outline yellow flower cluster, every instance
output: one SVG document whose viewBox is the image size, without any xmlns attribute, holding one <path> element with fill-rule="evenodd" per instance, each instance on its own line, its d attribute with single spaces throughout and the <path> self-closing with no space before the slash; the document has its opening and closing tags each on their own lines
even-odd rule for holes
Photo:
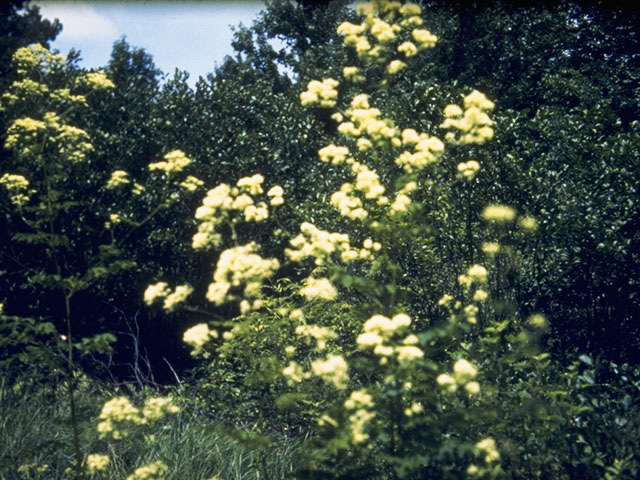
<svg viewBox="0 0 640 480">
<path fill-rule="evenodd" d="M 370 254 L 369 250 L 364 249 L 364 253 L 360 250 L 352 248 L 349 242 L 349 237 L 347 234 L 324 231 L 319 229 L 314 225 L 308 222 L 304 222 L 300 227 L 301 233 L 292 239 L 290 242 L 292 249 L 285 249 L 286 256 L 293 261 L 299 262 L 308 257 L 314 257 L 317 265 L 323 264 L 326 258 L 336 252 L 340 252 L 341 260 L 345 262 L 349 262 L 361 258 L 367 258 Z"/>
<path fill-rule="evenodd" d="M 196 352 L 200 350 L 211 338 L 216 339 L 219 335 L 217 331 L 209 328 L 207 324 L 198 324 L 185 331 L 183 335 L 183 341 L 196 349 Z"/>
<path fill-rule="evenodd" d="M 479 383 L 473 380 L 477 374 L 477 370 L 471 363 L 464 359 L 458 359 L 454 365 L 453 370 L 453 376 L 444 373 L 439 375 L 436 380 L 437 383 L 448 392 L 455 392 L 458 386 L 463 386 L 468 393 L 473 394 L 479 393 L 480 389 Z"/>
<path fill-rule="evenodd" d="M 538 226 L 538 222 L 537 221 L 534 217 L 528 216 L 527 217 L 523 217 L 519 219 L 519 223 L 520 227 L 526 231 L 532 232 L 536 230 Z"/>
<path fill-rule="evenodd" d="M 297 362 L 291 361 L 288 366 L 283 369 L 282 373 L 287 378 L 288 384 L 299 383 L 306 379 L 310 378 L 311 374 L 309 372 L 305 372 L 302 368 Z"/>
<path fill-rule="evenodd" d="M 133 474 L 129 475 L 126 480 L 163 480 L 169 469 L 166 464 L 161 461 L 159 461 L 143 466 L 139 467 L 135 470 Z"/>
<path fill-rule="evenodd" d="M 354 189 L 362 193 L 367 200 L 377 200 L 378 205 L 384 205 L 388 203 L 388 198 L 384 196 L 385 188 L 380 182 L 378 174 L 363 164 L 355 161 L 351 158 L 347 158 L 348 150 L 344 147 L 336 147 L 332 144 L 319 151 L 321 160 L 326 161 L 330 161 L 335 164 L 345 162 L 351 165 L 351 169 L 356 175 L 356 179 L 355 184 L 347 183 L 343 184 L 340 190 L 332 194 L 331 200 L 331 204 L 337 208 L 343 216 L 353 219 L 363 219 L 367 217 L 369 213 L 362 207 L 362 202 L 358 197 L 351 195 Z"/>
<path fill-rule="evenodd" d="M 127 428 L 122 428 L 125 424 L 142 425 L 152 421 L 158 420 L 167 414 L 174 414 L 179 411 L 178 407 L 174 405 L 171 399 L 162 397 L 153 397 L 146 399 L 145 404 L 142 409 L 137 408 L 125 397 L 117 397 L 104 404 L 99 417 L 101 421 L 97 427 L 100 437 L 110 436 L 115 439 L 119 439 L 129 434 Z"/>
<path fill-rule="evenodd" d="M 180 150 L 175 150 L 166 154 L 163 161 L 148 164 L 148 169 L 152 171 L 157 170 L 164 171 L 168 173 L 173 172 L 180 172 L 193 162 Z"/>
<path fill-rule="evenodd" d="M 9 128 L 7 132 L 8 134 L 5 143 L 5 147 L 10 150 L 18 149 L 17 148 L 20 143 L 27 145 L 21 150 L 25 153 L 29 153 L 29 144 L 32 144 L 36 142 L 39 134 L 45 131 L 47 126 L 46 126 L 45 122 L 29 118 L 21 118 L 14 121 Z"/>
<path fill-rule="evenodd" d="M 108 78 L 104 72 L 99 71 L 97 72 L 92 72 L 85 74 L 84 78 L 86 78 L 86 82 L 94 88 L 99 89 L 108 89 L 115 88 L 114 83 Z M 84 77 L 79 77 L 82 79 Z"/>
<path fill-rule="evenodd" d="M 372 396 L 364 390 L 357 390 L 352 392 L 351 392 L 350 396 L 344 403 L 345 408 L 349 410 L 353 410 L 357 408 L 364 407 L 372 407 L 374 404 Z"/>
<path fill-rule="evenodd" d="M 310 81 L 307 86 L 307 90 L 299 95 L 302 106 L 315 105 L 319 105 L 320 107 L 333 108 L 336 104 L 338 93 L 336 88 L 339 84 L 339 82 L 332 78 L 322 79 L 322 82 L 315 80 Z"/>
<path fill-rule="evenodd" d="M 66 58 L 60 54 L 54 54 L 45 48 L 40 44 L 33 44 L 26 47 L 19 48 L 12 56 L 12 63 L 16 69 L 18 74 L 23 75 L 33 70 L 38 70 L 46 72 L 56 69 L 62 68 L 65 64 Z"/>
<path fill-rule="evenodd" d="M 472 180 L 480 169 L 480 164 L 475 160 L 470 160 L 468 161 L 459 163 L 457 167 L 458 172 L 468 181 Z"/>
<path fill-rule="evenodd" d="M 128 422 L 137 425 L 143 425 L 144 419 L 140 414 L 140 410 L 134 406 L 127 397 L 118 397 L 110 400 L 103 405 L 100 414 L 101 421 L 98 425 L 98 430 L 101 438 L 110 435 L 117 440 L 128 434 L 126 429 L 122 431 L 116 428 L 117 424 Z"/>
<path fill-rule="evenodd" d="M 179 185 L 186 190 L 190 192 L 194 191 L 198 188 L 204 185 L 204 182 L 196 177 L 189 175 Z"/>
<path fill-rule="evenodd" d="M 170 290 L 167 283 L 163 282 L 159 282 L 148 286 L 144 293 L 144 300 L 147 305 L 150 305 L 154 303 L 156 299 L 164 298 L 163 309 L 169 311 L 173 311 L 180 303 L 184 302 L 189 295 L 193 292 L 193 288 L 188 285 L 181 285 L 176 287 L 174 291 Z"/>
<path fill-rule="evenodd" d="M 14 121 L 8 131 L 8 135 L 5 146 L 10 149 L 21 148 L 20 153 L 25 155 L 37 152 L 36 146 L 40 147 L 39 134 L 46 131 L 50 132 L 49 145 L 53 148 L 57 149 L 57 153 L 70 162 L 75 163 L 83 161 L 87 153 L 93 150 L 93 146 L 88 141 L 89 136 L 85 131 L 79 128 L 61 123 L 60 117 L 56 113 L 46 112 L 42 121 L 29 118 L 22 118 Z"/>
<path fill-rule="evenodd" d="M 11 201 L 15 206 L 20 207 L 29 200 L 29 193 L 32 193 L 28 190 L 29 182 L 23 175 L 5 173 L 0 179 L 0 185 L 3 185 L 5 189 L 9 192 Z"/>
<path fill-rule="evenodd" d="M 404 129 L 401 135 L 403 145 L 413 145 L 413 152 L 407 150 L 403 152 L 396 158 L 395 163 L 403 168 L 409 173 L 420 170 L 437 161 L 444 151 L 444 144 L 439 138 L 430 136 L 424 133 L 419 134 L 413 129 Z"/>
<path fill-rule="evenodd" d="M 314 375 L 321 378 L 326 382 L 333 385 L 335 388 L 342 389 L 346 388 L 347 383 L 349 379 L 347 363 L 341 355 L 329 354 L 328 357 L 315 360 L 311 363 L 311 371 L 305 372 L 298 363 L 291 361 L 288 366 L 283 369 L 283 375 L 287 377 L 290 383 L 298 383 L 305 379 L 309 379 Z"/>
<path fill-rule="evenodd" d="M 368 215 L 368 211 L 363 208 L 362 200 L 351 193 L 355 190 L 352 183 L 344 183 L 339 191 L 333 193 L 330 199 L 330 203 L 339 210 L 341 215 L 354 220 L 360 220 L 365 219 Z"/>
<path fill-rule="evenodd" d="M 486 111 L 491 111 L 494 107 L 494 103 L 487 99 L 485 95 L 475 90 L 464 98 L 464 104 L 465 108 L 464 113 L 458 105 L 449 105 L 444 109 L 445 120 L 441 123 L 440 128 L 449 129 L 456 129 L 460 134 L 459 138 L 456 138 L 456 134 L 452 131 L 445 134 L 445 139 L 450 142 L 456 144 L 461 144 L 482 143 L 493 138 L 494 132 L 492 127 L 493 123 Z"/>
<path fill-rule="evenodd" d="M 300 289 L 299 293 L 309 301 L 315 299 L 327 300 L 327 301 L 335 299 L 338 293 L 336 289 L 328 278 L 314 278 L 310 277 L 305 280 L 304 286 Z"/>
<path fill-rule="evenodd" d="M 284 200 L 283 195 L 284 195 L 284 191 L 282 187 L 277 184 L 267 191 L 267 196 L 270 197 L 270 206 L 278 206 L 284 204 Z"/>
<path fill-rule="evenodd" d="M 355 66 L 347 66 L 343 68 L 343 76 L 348 79 L 355 83 L 360 83 L 365 81 L 366 79 L 360 72 L 359 68 Z"/>
<path fill-rule="evenodd" d="M 280 266 L 277 259 L 265 259 L 256 253 L 257 245 L 254 241 L 245 245 L 232 248 L 223 251 L 219 258 L 213 278 L 214 282 L 209 285 L 207 299 L 217 305 L 221 305 L 227 301 L 235 300 L 239 297 L 229 292 L 233 289 L 244 285 L 243 298 L 241 304 L 241 309 L 243 313 L 251 309 L 259 309 L 262 304 L 260 299 L 262 280 L 271 277 Z"/>
<path fill-rule="evenodd" d="M 437 37 L 431 34 L 428 30 L 415 28 L 422 25 L 421 8 L 415 4 L 402 5 L 395 1 L 377 0 L 372 2 L 359 4 L 356 10 L 359 16 L 364 17 L 362 23 L 358 24 L 344 22 L 339 25 L 337 32 L 344 37 L 344 43 L 353 47 L 359 56 L 365 59 L 380 58 L 389 52 L 393 55 L 396 51 L 408 58 L 414 56 L 420 50 L 433 47 L 437 41 Z M 388 65 L 386 70 L 389 75 L 394 75 L 407 65 L 399 59 L 392 59 Z M 399 40 L 401 42 L 394 48 L 392 44 Z M 409 41 L 409 30 L 412 34 Z"/>
<path fill-rule="evenodd" d="M 492 256 L 497 254 L 500 250 L 500 244 L 496 242 L 484 242 L 482 246 L 482 251 L 486 254 Z"/>
<path fill-rule="evenodd" d="M 344 358 L 340 355 L 330 354 L 324 359 L 314 360 L 311 365 L 311 369 L 314 374 L 339 389 L 345 389 L 349 378 L 348 373 L 348 366 Z"/>
<path fill-rule="evenodd" d="M 397 131 L 393 123 L 390 119 L 383 119 L 379 118 L 382 113 L 379 109 L 370 107 L 368 96 L 365 94 L 359 94 L 354 97 L 345 113 L 350 121 L 341 123 L 338 127 L 338 131 L 344 135 L 350 137 L 359 137 L 366 133 L 374 142 L 384 143 L 390 142 L 395 146 L 400 146 L 401 142 L 399 138 L 396 137 Z"/>
<path fill-rule="evenodd" d="M 72 95 L 69 89 L 64 88 L 62 89 L 58 89 L 51 92 L 51 99 L 57 102 L 62 103 L 76 103 L 84 106 L 88 106 L 85 95 Z"/>
<path fill-rule="evenodd" d="M 420 348 L 416 346 L 418 339 L 415 335 L 411 334 L 405 337 L 401 345 L 392 346 L 386 343 L 397 332 L 402 332 L 402 330 L 410 326 L 411 320 L 409 316 L 405 314 L 398 314 L 390 318 L 380 315 L 374 315 L 366 321 L 363 327 L 363 332 L 357 337 L 356 342 L 361 348 L 373 348 L 374 354 L 381 356 L 380 362 L 383 364 L 387 362 L 387 358 L 395 354 L 399 362 L 408 362 L 423 357 L 424 353 Z"/>
<path fill-rule="evenodd" d="M 411 199 L 408 194 L 417 189 L 417 184 L 413 181 L 409 181 L 403 188 L 398 191 L 394 200 L 389 209 L 389 214 L 393 216 L 394 215 L 404 213 L 406 212 L 408 207 L 411 203 Z"/>
<path fill-rule="evenodd" d="M 516 212 L 513 208 L 503 205 L 495 204 L 487 206 L 483 211 L 482 216 L 485 220 L 492 222 L 499 223 L 506 223 L 510 222 L 514 220 L 516 216 Z"/>
<path fill-rule="evenodd" d="M 105 186 L 109 189 L 114 189 L 131 183 L 128 172 L 121 170 L 115 170 L 111 175 Z"/>
<path fill-rule="evenodd" d="M 347 161 L 350 153 L 348 147 L 338 146 L 331 144 L 319 150 L 318 154 L 321 161 L 326 163 L 329 162 L 334 165 L 338 165 Z"/>
<path fill-rule="evenodd" d="M 532 314 L 528 319 L 528 323 L 534 327 L 541 330 L 546 330 L 548 327 L 548 322 L 544 316 L 540 314 Z"/>
<path fill-rule="evenodd" d="M 476 447 L 484 456 L 484 462 L 489 463 L 499 460 L 500 456 L 493 438 L 488 437 L 476 443 Z"/>
<path fill-rule="evenodd" d="M 232 188 L 226 184 L 221 184 L 207 192 L 202 204 L 196 211 L 195 218 L 200 220 L 198 231 L 193 237 L 191 246 L 195 249 L 203 248 L 211 244 L 218 246 L 222 238 L 216 231 L 217 226 L 227 221 L 233 212 L 242 212 L 244 221 L 261 222 L 269 217 L 268 205 L 262 201 L 256 203 L 252 196 L 264 193 L 262 185 L 264 181 L 263 175 L 257 174 L 250 177 L 244 177 L 238 180 L 236 187 Z M 274 186 L 267 193 L 272 206 L 284 204 L 283 191 L 281 186 Z M 233 218 L 232 223 L 237 222 L 237 218 Z"/>
<path fill-rule="evenodd" d="M 296 334 L 307 337 L 315 338 L 316 342 L 317 350 L 324 350 L 326 347 L 326 341 L 337 337 L 336 333 L 329 328 L 317 325 L 301 325 L 296 328 Z"/>
<path fill-rule="evenodd" d="M 96 454 L 91 454 L 87 456 L 86 462 L 87 470 L 89 474 L 94 474 L 98 472 L 106 470 L 110 462 L 110 459 L 108 455 Z"/>
<path fill-rule="evenodd" d="M 459 275 L 458 280 L 459 283 L 469 289 L 474 283 L 486 283 L 488 274 L 486 268 L 481 265 L 475 264 L 468 269 L 466 274 Z"/>
<path fill-rule="evenodd" d="M 354 444 L 359 444 L 368 440 L 370 436 L 366 431 L 367 426 L 375 416 L 375 413 L 369 409 L 373 406 L 373 401 L 371 395 L 362 390 L 351 392 L 350 398 L 345 401 L 345 408 L 353 411 L 348 417 L 351 439 Z"/>
</svg>

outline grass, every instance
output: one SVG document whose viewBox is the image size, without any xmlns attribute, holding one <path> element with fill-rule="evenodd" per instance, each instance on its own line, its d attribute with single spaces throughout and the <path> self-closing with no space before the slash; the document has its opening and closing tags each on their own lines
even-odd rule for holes
<svg viewBox="0 0 640 480">
<path fill-rule="evenodd" d="M 77 402 L 80 420 L 81 449 L 84 456 L 93 453 L 108 454 L 111 458 L 110 468 L 101 476 L 97 474 L 90 478 L 126 479 L 137 467 L 161 460 L 170 467 L 166 480 L 202 480 L 216 478 L 223 480 L 246 480 L 279 479 L 289 477 L 293 467 L 297 443 L 295 439 L 280 437 L 262 446 L 245 442 L 224 433 L 219 424 L 202 410 L 194 407 L 188 398 L 178 398 L 182 411 L 161 421 L 150 435 L 134 434 L 119 441 L 100 439 L 95 427 L 103 403 L 114 396 L 119 395 L 85 378 L 80 383 L 77 393 Z M 72 432 L 64 387 L 31 381 L 27 375 L 24 380 L 9 385 L 6 378 L 0 377 L 0 480 L 28 479 L 32 480 L 74 478 L 68 473 L 73 464 Z"/>
</svg>

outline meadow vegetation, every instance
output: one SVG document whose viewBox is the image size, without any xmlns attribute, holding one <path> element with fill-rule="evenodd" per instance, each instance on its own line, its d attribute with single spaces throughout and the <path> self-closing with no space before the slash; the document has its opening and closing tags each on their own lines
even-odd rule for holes
<svg viewBox="0 0 640 480">
<path fill-rule="evenodd" d="M 353 7 L 344 2 L 316 4 L 272 1 L 251 28 L 238 27 L 233 45 L 237 52 L 192 90 L 183 71 L 162 78 L 148 54 L 119 40 L 104 70 L 80 69 L 75 52 L 66 57 L 46 47 L 60 29 L 18 1 L 1 14 L 21 41 L 1 46 L 11 61 L 0 98 L 2 238 L 0 268 L 0 479 L 90 478 L 155 479 L 635 479 L 640 473 L 640 365 L 638 361 L 638 170 L 640 159 L 636 86 L 639 70 L 637 18 L 621 9 L 567 2 L 556 6 L 430 2 L 418 4 L 376 0 Z M 277 35 L 287 43 L 279 52 L 268 41 Z"/>
</svg>

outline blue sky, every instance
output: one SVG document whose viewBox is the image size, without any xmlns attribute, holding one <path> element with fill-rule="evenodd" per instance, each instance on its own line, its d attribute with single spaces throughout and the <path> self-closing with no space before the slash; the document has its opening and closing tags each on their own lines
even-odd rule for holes
<svg viewBox="0 0 640 480">
<path fill-rule="evenodd" d="M 86 67 L 99 67 L 107 64 L 113 43 L 124 35 L 130 45 L 143 48 L 152 55 L 156 66 L 166 73 L 172 74 L 175 68 L 188 71 L 191 76 L 188 82 L 193 86 L 199 76 L 213 71 L 215 63 L 220 64 L 225 56 L 234 53 L 230 45 L 232 37 L 230 25 L 242 24 L 250 26 L 254 18 L 265 7 L 262 1 L 176 1 L 170 2 L 144 1 L 54 1 L 39 0 L 32 2 L 40 7 L 42 15 L 47 18 L 58 18 L 63 25 L 63 30 L 51 47 L 66 53 L 73 47 L 81 51 L 82 65 Z"/>
</svg>

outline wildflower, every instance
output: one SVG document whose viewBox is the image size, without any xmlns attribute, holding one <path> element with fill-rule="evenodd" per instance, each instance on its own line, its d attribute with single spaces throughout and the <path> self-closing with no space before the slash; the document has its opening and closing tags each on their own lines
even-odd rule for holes
<svg viewBox="0 0 640 480">
<path fill-rule="evenodd" d="M 486 463 L 490 463 L 499 459 L 500 455 L 496 447 L 495 441 L 492 437 L 488 437 L 476 443 L 476 448 L 484 453 L 484 459 Z"/>
<path fill-rule="evenodd" d="M 374 315 L 367 320 L 363 326 L 363 330 L 366 332 L 378 332 L 380 333 L 391 332 L 396 329 L 392 320 L 382 315 L 376 314 L 378 315 Z"/>
<path fill-rule="evenodd" d="M 489 255 L 494 255 L 498 253 L 500 249 L 500 247 L 499 243 L 495 242 L 487 242 L 483 243 L 482 248 L 483 252 Z"/>
<path fill-rule="evenodd" d="M 174 291 L 166 296 L 163 306 L 164 310 L 170 311 L 174 310 L 177 305 L 182 302 L 193 292 L 193 288 L 188 285 L 182 285 L 176 287 Z"/>
<path fill-rule="evenodd" d="M 375 413 L 369 411 L 363 408 L 359 408 L 354 413 L 349 416 L 351 435 L 351 439 L 353 443 L 358 444 L 365 442 L 369 439 L 369 435 L 365 431 L 367 424 L 375 417 Z"/>
<path fill-rule="evenodd" d="M 456 382 L 454 378 L 447 374 L 442 373 L 436 378 L 436 382 L 448 392 L 454 392 L 457 388 Z"/>
<path fill-rule="evenodd" d="M 535 315 L 531 315 L 528 319 L 528 323 L 534 327 L 540 329 L 540 330 L 544 330 L 548 327 L 548 323 L 546 319 L 543 315 L 539 314 L 533 314 Z"/>
<path fill-rule="evenodd" d="M 468 160 L 470 161 L 460 163 L 457 168 L 461 175 L 468 180 L 472 180 L 480 169 L 480 164 L 475 160 Z"/>
<path fill-rule="evenodd" d="M 347 66 L 343 68 L 343 76 L 347 78 L 353 77 L 357 75 L 359 71 L 358 67 L 352 66 Z"/>
<path fill-rule="evenodd" d="M 144 300 L 147 305 L 151 305 L 157 298 L 161 298 L 165 297 L 169 295 L 170 291 L 166 282 L 159 282 L 155 284 L 148 286 L 144 293 Z"/>
<path fill-rule="evenodd" d="M 507 223 L 515 219 L 516 213 L 514 209 L 510 207 L 504 205 L 494 204 L 495 205 L 490 205 L 485 208 L 482 215 L 485 220 L 497 223 Z"/>
<path fill-rule="evenodd" d="M 251 221 L 260 222 L 268 218 L 268 211 L 265 205 L 260 206 L 252 205 L 248 205 L 244 210 L 244 215 L 245 221 L 249 222 Z"/>
<path fill-rule="evenodd" d="M 236 184 L 241 189 L 248 191 L 249 194 L 254 195 L 263 193 L 262 184 L 264 182 L 264 178 L 261 174 L 256 174 L 250 177 L 244 177 L 238 180 Z"/>
<path fill-rule="evenodd" d="M 297 362 L 291 361 L 288 366 L 284 368 L 282 372 L 284 376 L 288 378 L 289 382 L 293 382 L 297 383 L 302 382 L 305 376 L 303 371 L 301 367 Z"/>
<path fill-rule="evenodd" d="M 457 105 L 453 104 L 452 104 L 445 106 L 444 113 L 445 117 L 457 117 L 462 115 L 463 113 L 462 109 Z"/>
<path fill-rule="evenodd" d="M 302 106 L 317 104 L 321 107 L 333 108 L 335 106 L 338 95 L 338 91 L 334 89 L 340 84 L 336 80 L 330 78 L 326 79 L 323 79 L 322 82 L 315 80 L 309 82 L 306 91 L 300 94 L 300 98 Z"/>
<path fill-rule="evenodd" d="M 480 391 L 480 386 L 478 382 L 472 381 L 473 382 L 468 382 L 464 387 L 467 392 L 473 395 L 478 394 Z"/>
<path fill-rule="evenodd" d="M 413 345 L 402 345 L 404 346 L 397 347 L 396 350 L 397 355 L 400 362 L 411 361 L 418 358 L 422 358 L 424 356 L 424 352 L 419 348 Z"/>
<path fill-rule="evenodd" d="M 383 344 L 383 339 L 378 333 L 374 332 L 366 332 L 361 334 L 357 337 L 356 342 L 359 346 L 363 347 L 367 347 L 379 345 Z"/>
<path fill-rule="evenodd" d="M 190 328 L 184 332 L 183 337 L 183 341 L 188 344 L 191 345 L 197 349 L 201 348 L 209 339 L 214 338 L 218 338 L 218 332 L 214 330 L 209 329 L 208 324 L 199 324 Z"/>
<path fill-rule="evenodd" d="M 406 16 L 420 15 L 421 13 L 421 8 L 419 5 L 412 3 L 406 3 L 401 7 L 399 11 L 401 15 Z"/>
<path fill-rule="evenodd" d="M 412 36 L 416 42 L 420 44 L 420 48 L 429 48 L 434 46 L 437 41 L 437 37 L 427 30 L 423 29 L 414 29 L 412 32 Z"/>
<path fill-rule="evenodd" d="M 181 187 L 190 192 L 191 192 L 195 191 L 198 187 L 204 186 L 204 182 L 196 177 L 189 175 L 180 184 Z"/>
<path fill-rule="evenodd" d="M 412 202 L 410 197 L 404 194 L 400 194 L 396 196 L 394 201 L 391 205 L 389 211 L 390 215 L 395 215 L 395 214 L 407 212 L 408 207 Z"/>
<path fill-rule="evenodd" d="M 373 397 L 364 390 L 357 390 L 352 392 L 351 392 L 350 396 L 344 403 L 345 408 L 349 410 L 353 410 L 357 408 L 364 407 L 369 407 L 373 406 Z"/>
<path fill-rule="evenodd" d="M 348 365 L 342 356 L 338 355 L 330 355 L 325 359 L 320 359 L 312 362 L 311 367 L 314 374 L 321 377 L 326 381 L 332 384 L 337 388 L 342 389 L 346 388 L 346 384 L 348 380 Z"/>
<path fill-rule="evenodd" d="M 488 297 L 488 293 L 485 290 L 479 289 L 474 292 L 473 300 L 479 302 L 485 301 Z"/>
<path fill-rule="evenodd" d="M 391 41 L 395 38 L 395 34 L 391 26 L 386 22 L 378 18 L 374 18 L 370 30 L 371 33 L 379 42 L 384 43 Z"/>
<path fill-rule="evenodd" d="M 389 64 L 387 68 L 387 72 L 391 75 L 393 75 L 397 73 L 401 70 L 407 67 L 406 63 L 403 62 L 399 60 L 392 60 Z"/>
<path fill-rule="evenodd" d="M 110 435 L 114 438 L 117 439 L 127 435 L 127 430 L 122 431 L 116 428 L 119 423 L 128 422 L 138 425 L 145 423 L 144 419 L 140 414 L 139 409 L 132 405 L 130 401 L 125 397 L 117 397 L 110 400 L 104 404 L 99 417 L 101 421 L 97 428 L 100 433 L 101 438 Z"/>
<path fill-rule="evenodd" d="M 162 418 L 167 414 L 174 414 L 179 412 L 179 408 L 173 403 L 172 399 L 165 397 L 152 397 L 146 399 L 145 404 L 142 410 L 142 415 L 149 420 L 157 420 Z"/>
<path fill-rule="evenodd" d="M 300 289 L 300 294 L 308 300 L 316 299 L 333 300 L 337 295 L 337 291 L 331 282 L 326 278 L 307 278 L 304 287 Z"/>
<path fill-rule="evenodd" d="M 117 170 L 112 172 L 111 176 L 106 185 L 107 189 L 114 189 L 127 184 L 131 183 L 130 178 L 129 180 L 129 175 L 126 171 L 122 170 Z"/>
<path fill-rule="evenodd" d="M 90 72 L 85 75 L 86 81 L 93 87 L 97 89 L 106 89 L 115 88 L 115 84 L 109 79 L 103 71 L 99 71 L 97 72 Z"/>
<path fill-rule="evenodd" d="M 148 167 L 151 171 L 157 170 L 164 171 L 168 173 L 175 172 L 179 172 L 183 170 L 192 162 L 181 150 L 175 150 L 168 153 L 163 157 L 165 161 L 158 162 L 149 164 Z"/>
<path fill-rule="evenodd" d="M 450 303 L 453 299 L 452 295 L 446 294 L 439 299 L 438 304 L 439 305 L 444 306 L 450 304 Z"/>
<path fill-rule="evenodd" d="M 94 474 L 100 471 L 106 470 L 109 465 L 110 459 L 108 455 L 96 454 L 91 454 L 87 456 L 86 462 L 87 468 L 89 474 Z"/>
<path fill-rule="evenodd" d="M 132 475 L 129 475 L 126 480 L 162 480 L 166 474 L 169 470 L 167 466 L 162 461 L 158 461 L 151 464 L 137 468 Z"/>
<path fill-rule="evenodd" d="M 484 110 L 493 110 L 494 106 L 494 103 L 487 99 L 485 95 L 477 90 L 473 90 L 471 93 L 464 98 L 464 104 L 467 109 L 474 107 Z"/>
<path fill-rule="evenodd" d="M 12 174 L 5 173 L 0 179 L 0 185 L 3 185 L 8 191 L 10 195 L 10 199 L 13 204 L 19 207 L 24 203 L 26 203 L 29 199 L 29 193 L 28 189 L 29 185 L 29 181 L 22 175 Z"/>
<path fill-rule="evenodd" d="M 488 273 L 485 267 L 481 265 L 475 264 L 468 269 L 467 274 L 473 280 L 481 283 L 486 281 Z"/>
<path fill-rule="evenodd" d="M 336 338 L 337 334 L 328 328 L 316 325 L 301 325 L 296 328 L 296 333 L 300 335 L 312 337 L 316 340 L 318 349 L 323 351 L 326 347 L 326 340 Z"/>
<path fill-rule="evenodd" d="M 462 383 L 469 379 L 474 378 L 477 374 L 477 370 L 471 363 L 464 359 L 458 359 L 454 365 L 454 374 L 456 379 L 458 383 Z"/>
<path fill-rule="evenodd" d="M 282 205 L 284 202 L 283 196 L 284 192 L 283 188 L 277 185 L 270 188 L 266 195 L 271 198 L 270 205 L 275 206 Z"/>
<path fill-rule="evenodd" d="M 524 217 L 520 219 L 519 223 L 521 227 L 525 230 L 530 231 L 534 231 L 538 228 L 538 224 L 537 220 L 533 217 L 527 216 L 529 217 Z"/>
<path fill-rule="evenodd" d="M 329 162 L 335 165 L 341 164 L 346 160 L 349 155 L 349 151 L 348 148 L 331 144 L 319 150 L 318 152 L 321 162 Z"/>
</svg>

